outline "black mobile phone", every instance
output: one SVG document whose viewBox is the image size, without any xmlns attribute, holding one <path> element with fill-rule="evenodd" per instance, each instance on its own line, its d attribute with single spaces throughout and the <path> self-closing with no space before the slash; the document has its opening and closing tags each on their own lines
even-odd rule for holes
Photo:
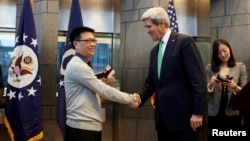
<svg viewBox="0 0 250 141">
<path fill-rule="evenodd" d="M 223 76 L 219 74 L 218 73 L 217 78 L 220 82 L 227 82 L 228 80 L 232 80 L 233 78 L 234 77 L 229 77 L 229 75 Z"/>
</svg>

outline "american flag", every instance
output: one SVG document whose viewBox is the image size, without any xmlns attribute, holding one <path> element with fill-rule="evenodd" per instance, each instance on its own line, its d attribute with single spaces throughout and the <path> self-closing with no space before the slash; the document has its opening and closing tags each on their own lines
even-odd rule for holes
<svg viewBox="0 0 250 141">
<path fill-rule="evenodd" d="M 42 125 L 41 116 L 41 97 L 40 93 L 41 83 L 40 71 L 39 67 L 37 38 L 36 35 L 34 19 L 33 14 L 31 7 L 30 0 L 24 0 L 24 2 L 20 19 L 18 31 L 16 35 L 16 43 L 13 51 L 12 58 L 8 72 L 7 88 L 7 92 L 5 112 L 6 117 L 4 121 L 7 126 L 10 135 L 13 135 L 10 137 L 16 141 L 37 140 L 41 140 L 43 137 Z"/>
<path fill-rule="evenodd" d="M 167 12 L 169 16 L 170 22 L 170 29 L 176 32 L 179 32 L 177 20 L 176 14 L 174 6 L 174 1 L 173 0 L 169 0 L 168 8 Z"/>
<path fill-rule="evenodd" d="M 70 60 L 75 54 L 75 50 L 73 46 L 71 45 L 70 40 L 70 34 L 73 29 L 80 26 L 83 26 L 81 11 L 79 0 L 72 0 L 72 2 L 69 20 L 67 35 L 65 49 L 64 47 L 64 52 L 62 56 L 61 64 L 60 68 L 60 72 L 58 76 L 59 80 L 58 81 L 58 87 L 57 94 L 58 92 L 57 105 L 57 122 L 62 133 L 63 137 L 65 137 L 66 109 L 65 95 L 64 80 L 65 70 L 67 65 Z"/>
</svg>

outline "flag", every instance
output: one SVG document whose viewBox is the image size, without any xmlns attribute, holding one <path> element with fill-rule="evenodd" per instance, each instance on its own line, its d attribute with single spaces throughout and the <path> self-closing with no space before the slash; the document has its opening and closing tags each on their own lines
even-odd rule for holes
<svg viewBox="0 0 250 141">
<path fill-rule="evenodd" d="M 169 16 L 170 24 L 170 29 L 176 32 L 179 32 L 177 20 L 176 14 L 174 6 L 174 1 L 173 0 L 169 0 L 168 8 L 167 12 Z"/>
<path fill-rule="evenodd" d="M 58 95 L 57 100 L 57 122 L 60 129 L 64 138 L 65 135 L 66 115 L 66 110 L 65 95 L 64 80 L 65 70 L 68 63 L 75 53 L 75 50 L 73 46 L 71 45 L 70 40 L 70 34 L 73 29 L 80 26 L 83 26 L 81 11 L 79 0 L 72 0 L 70 15 L 69 19 L 68 30 L 66 39 L 66 43 L 62 57 L 61 62 L 60 70 L 60 74 L 58 76 L 58 87 L 57 91 Z"/>
<path fill-rule="evenodd" d="M 18 31 L 16 35 L 16 41 L 11 60 L 10 65 L 8 72 L 7 87 L 6 101 L 5 114 L 7 118 L 4 120 L 5 124 L 8 129 L 9 133 L 13 137 L 15 141 L 34 141 L 41 140 L 43 137 L 42 125 L 41 116 L 41 94 L 40 96 L 41 80 L 39 67 L 38 52 L 37 39 L 36 35 L 34 19 L 33 14 L 31 7 L 30 0 L 24 0 L 22 11 L 20 19 Z"/>
</svg>

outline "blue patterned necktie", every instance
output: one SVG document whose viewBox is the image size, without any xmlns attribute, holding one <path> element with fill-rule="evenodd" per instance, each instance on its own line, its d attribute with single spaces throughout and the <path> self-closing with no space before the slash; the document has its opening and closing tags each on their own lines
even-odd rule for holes
<svg viewBox="0 0 250 141">
<path fill-rule="evenodd" d="M 158 78 L 160 79 L 161 70 L 163 55 L 163 41 L 160 41 L 159 44 L 159 48 L 157 62 L 157 70 Z"/>
</svg>

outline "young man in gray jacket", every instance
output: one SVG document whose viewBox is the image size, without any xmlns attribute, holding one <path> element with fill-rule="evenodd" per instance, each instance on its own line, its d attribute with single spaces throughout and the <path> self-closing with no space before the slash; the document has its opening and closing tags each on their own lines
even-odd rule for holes
<svg viewBox="0 0 250 141">
<path fill-rule="evenodd" d="M 92 69 L 91 65 L 89 65 L 90 58 L 94 55 L 95 50 L 97 41 L 94 36 L 94 30 L 88 27 L 78 27 L 73 30 L 70 37 L 71 44 L 75 47 L 76 54 L 72 58 L 68 64 L 65 73 L 65 82 L 66 108 L 66 141 L 101 141 L 101 136 L 102 124 L 103 120 L 101 115 L 102 111 L 100 102 L 99 95 L 103 98 L 107 99 L 132 106 L 137 106 L 140 102 L 140 98 L 135 94 L 130 94 L 123 92 L 104 83 L 99 79 L 95 75 Z"/>
</svg>

